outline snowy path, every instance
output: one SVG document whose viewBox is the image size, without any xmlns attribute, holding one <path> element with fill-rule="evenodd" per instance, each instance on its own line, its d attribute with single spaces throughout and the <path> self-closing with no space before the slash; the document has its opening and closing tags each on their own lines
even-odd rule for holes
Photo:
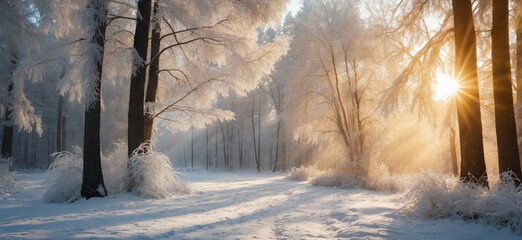
<svg viewBox="0 0 522 240">
<path fill-rule="evenodd" d="M 127 194 L 122 194 L 103 199 L 81 200 L 71 204 L 43 204 L 40 199 L 45 189 L 42 185 L 43 174 L 19 174 L 15 177 L 21 181 L 22 190 L 14 196 L 0 197 L 0 239 L 70 239 L 81 238 L 148 239 L 347 239 L 521 239 L 507 230 L 498 230 L 486 225 L 449 220 L 425 220 L 399 216 L 394 212 L 401 204 L 402 194 L 380 193 L 362 190 L 342 190 L 334 188 L 314 187 L 304 183 L 285 180 L 283 176 L 270 174 L 197 172 L 186 173 L 196 193 L 183 196 L 176 196 L 162 200 L 146 200 Z"/>
</svg>

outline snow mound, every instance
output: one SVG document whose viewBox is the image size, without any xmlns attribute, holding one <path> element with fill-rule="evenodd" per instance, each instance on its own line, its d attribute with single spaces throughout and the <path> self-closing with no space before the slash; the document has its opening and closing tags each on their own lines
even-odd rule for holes
<svg viewBox="0 0 522 240">
<path fill-rule="evenodd" d="M 130 158 L 127 166 L 129 173 L 129 190 L 134 194 L 146 198 L 160 199 L 168 197 L 173 193 L 185 194 L 190 193 L 190 188 L 187 183 L 179 177 L 178 173 L 174 171 L 168 157 L 162 153 L 156 152 L 151 149 L 150 143 L 146 142 L 134 151 Z"/>
<path fill-rule="evenodd" d="M 44 195 L 43 200 L 46 202 L 64 202 L 69 201 L 76 197 L 80 192 L 82 181 L 83 161 L 82 157 L 83 155 L 82 151 L 79 147 L 75 147 L 72 152 L 56 152 L 51 154 L 50 157 L 54 159 L 53 163 L 49 167 L 45 175 L 44 181 L 49 187 Z"/>
<path fill-rule="evenodd" d="M 14 179 L 11 171 L 8 170 L 12 167 L 12 158 L 8 158 L 0 157 L 0 196 L 6 195 L 10 195 L 16 191 L 16 183 Z"/>
<path fill-rule="evenodd" d="M 516 186 L 515 183 L 519 179 L 514 178 L 512 173 L 507 172 L 502 174 L 502 180 L 492 186 L 491 191 L 486 188 L 463 182 L 449 179 L 443 179 L 426 174 L 421 178 L 417 178 L 415 187 L 408 192 L 405 199 L 406 203 L 398 212 L 404 215 L 427 218 L 449 218 L 462 219 L 468 221 L 487 223 L 498 228 L 508 228 L 517 233 L 522 235 L 522 185 Z"/>
</svg>

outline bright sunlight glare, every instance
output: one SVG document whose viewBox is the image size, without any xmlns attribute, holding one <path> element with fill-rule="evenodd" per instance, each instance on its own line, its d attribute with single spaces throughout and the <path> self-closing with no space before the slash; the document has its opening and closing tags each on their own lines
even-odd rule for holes
<svg viewBox="0 0 522 240">
<path fill-rule="evenodd" d="M 438 73 L 437 76 L 435 86 L 435 94 L 434 99 L 437 100 L 444 100 L 454 95 L 458 91 L 459 87 L 459 83 L 454 79 L 445 74 L 442 74 Z"/>
</svg>

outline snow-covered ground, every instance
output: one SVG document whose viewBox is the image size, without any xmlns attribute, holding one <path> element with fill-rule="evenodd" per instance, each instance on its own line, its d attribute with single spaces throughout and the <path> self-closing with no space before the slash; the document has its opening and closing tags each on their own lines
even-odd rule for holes
<svg viewBox="0 0 522 240">
<path fill-rule="evenodd" d="M 16 194 L 0 196 L 0 239 L 81 239 L 85 238 L 142 239 L 340 239 L 518 239 L 522 238 L 506 229 L 498 230 L 489 225 L 470 223 L 457 220 L 429 220 L 400 216 L 395 211 L 401 206 L 404 195 L 362 190 L 343 190 L 335 188 L 315 187 L 305 183 L 286 180 L 281 174 L 220 172 L 193 172 L 184 174 L 191 183 L 194 193 L 189 195 L 179 195 L 161 200 L 147 200 L 128 194 L 113 195 L 108 198 L 83 200 L 72 203 L 52 204 L 42 202 L 41 198 L 45 190 L 43 183 L 43 173 L 19 173 L 14 176 L 19 182 L 20 191 Z"/>
</svg>

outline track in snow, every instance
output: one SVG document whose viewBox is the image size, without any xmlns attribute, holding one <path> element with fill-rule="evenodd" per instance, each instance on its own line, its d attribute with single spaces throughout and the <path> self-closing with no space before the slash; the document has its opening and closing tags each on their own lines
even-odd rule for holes
<svg viewBox="0 0 522 240">
<path fill-rule="evenodd" d="M 131 239 L 332 239 L 488 239 L 492 238 L 515 239 L 520 238 L 507 230 L 497 230 L 490 226 L 451 220 L 428 220 L 397 216 L 395 210 L 400 207 L 403 195 L 362 190 L 343 190 L 334 188 L 314 187 L 304 183 L 285 180 L 283 176 L 275 174 L 239 173 L 194 172 L 186 174 L 195 193 L 189 195 L 175 196 L 161 200 L 146 200 L 127 194 L 121 194 L 102 199 L 81 200 L 71 204 L 43 204 L 40 199 L 45 189 L 42 184 L 43 173 L 17 174 L 21 190 L 14 196 L 0 197 L 0 239 L 20 238 L 47 239 L 94 238 Z"/>
</svg>

